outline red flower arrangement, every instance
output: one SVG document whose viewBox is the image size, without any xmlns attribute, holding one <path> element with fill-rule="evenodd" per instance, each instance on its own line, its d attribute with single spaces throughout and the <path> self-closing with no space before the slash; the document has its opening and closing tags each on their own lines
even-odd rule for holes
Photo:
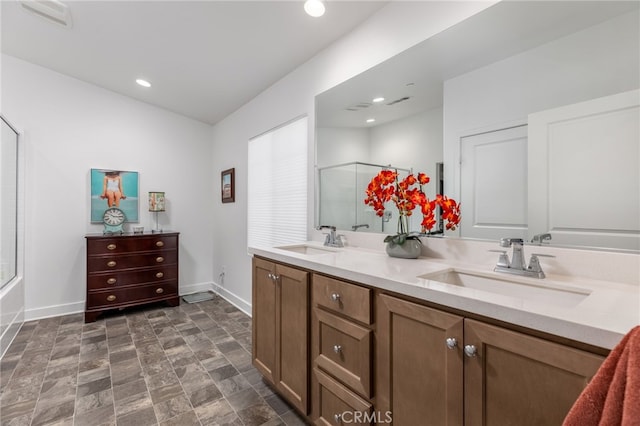
<svg viewBox="0 0 640 426">
<path fill-rule="evenodd" d="M 399 180 L 398 171 L 386 169 L 379 172 L 370 182 L 366 190 L 367 198 L 363 201 L 367 205 L 372 206 L 378 216 L 383 216 L 386 202 L 393 201 L 399 212 L 397 235 L 385 237 L 385 242 L 392 241 L 397 244 L 403 244 L 406 239 L 416 239 L 418 234 L 409 234 L 408 219 L 416 208 L 420 207 L 423 218 L 421 224 L 422 234 L 432 229 L 436 225 L 435 214 L 435 207 L 440 205 L 442 212 L 442 217 L 446 222 L 446 230 L 455 230 L 460 220 L 460 205 L 454 200 L 437 193 L 435 200 L 429 200 L 421 187 L 429 183 L 430 179 L 425 173 L 418 173 L 417 177 L 410 173 L 404 180 Z"/>
</svg>

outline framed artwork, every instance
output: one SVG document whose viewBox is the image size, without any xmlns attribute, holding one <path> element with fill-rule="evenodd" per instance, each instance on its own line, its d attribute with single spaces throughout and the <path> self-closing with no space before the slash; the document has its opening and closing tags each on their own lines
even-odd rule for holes
<svg viewBox="0 0 640 426">
<path fill-rule="evenodd" d="M 91 193 L 90 197 L 91 205 L 91 223 L 102 223 L 103 212 L 110 207 L 116 207 L 122 210 L 125 215 L 125 222 L 139 222 L 139 181 L 138 172 L 106 169 L 91 169 Z"/>
<path fill-rule="evenodd" d="M 230 168 L 232 169 L 225 170 L 221 172 L 221 187 L 222 203 L 230 203 L 235 202 L 235 168 Z"/>
</svg>

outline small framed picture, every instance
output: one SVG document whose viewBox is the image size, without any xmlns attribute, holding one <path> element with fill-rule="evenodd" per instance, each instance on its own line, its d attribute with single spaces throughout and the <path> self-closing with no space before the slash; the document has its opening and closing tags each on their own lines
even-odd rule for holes
<svg viewBox="0 0 640 426">
<path fill-rule="evenodd" d="M 230 168 L 232 169 L 225 170 L 221 172 L 221 185 L 222 203 L 230 203 L 235 202 L 235 168 Z"/>
</svg>

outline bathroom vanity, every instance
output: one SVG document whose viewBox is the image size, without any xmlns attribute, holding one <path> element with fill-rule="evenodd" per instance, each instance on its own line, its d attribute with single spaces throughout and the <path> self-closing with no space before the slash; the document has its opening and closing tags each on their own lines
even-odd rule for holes
<svg viewBox="0 0 640 426">
<path fill-rule="evenodd" d="M 434 424 L 458 425 L 491 424 L 559 424 L 613 346 L 638 322 L 638 286 L 550 275 L 545 279 L 512 279 L 478 265 L 449 260 L 422 258 L 416 260 L 392 259 L 381 251 L 349 247 L 335 249 L 312 243 L 269 249 L 250 249 L 253 260 L 253 362 L 270 384 L 313 423 L 326 425 L 390 423 L 397 425 Z"/>
</svg>

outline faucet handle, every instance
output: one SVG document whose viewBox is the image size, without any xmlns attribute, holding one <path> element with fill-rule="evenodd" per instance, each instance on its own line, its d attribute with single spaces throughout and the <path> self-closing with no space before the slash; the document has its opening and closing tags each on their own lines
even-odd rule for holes
<svg viewBox="0 0 640 426">
<path fill-rule="evenodd" d="M 510 247 L 514 244 L 524 245 L 524 240 L 521 238 L 501 238 L 500 242 L 500 246 L 502 247 L 506 247 L 506 248 Z"/>
<path fill-rule="evenodd" d="M 539 257 L 555 258 L 555 256 L 551 255 L 535 253 L 532 253 L 530 258 L 529 265 L 527 269 L 533 272 L 537 272 L 539 274 L 539 278 L 544 278 L 544 275 L 545 276 L 539 261 Z"/>
<path fill-rule="evenodd" d="M 504 250 L 489 250 L 489 252 L 495 252 L 500 253 L 500 255 L 497 263 L 496 266 L 499 266 L 508 268 L 510 265 L 510 261 L 507 252 Z"/>
</svg>

